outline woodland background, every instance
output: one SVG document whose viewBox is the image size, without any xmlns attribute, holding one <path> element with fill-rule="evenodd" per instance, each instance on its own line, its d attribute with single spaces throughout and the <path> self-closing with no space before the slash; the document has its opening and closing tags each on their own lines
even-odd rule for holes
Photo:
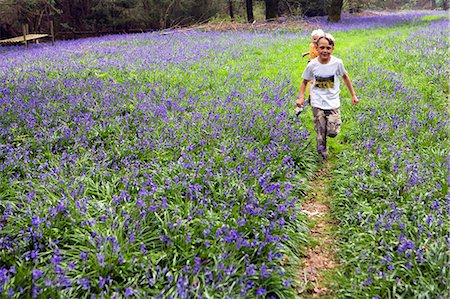
<svg viewBox="0 0 450 299">
<path fill-rule="evenodd" d="M 117 33 L 143 32 L 190 25 L 220 20 L 229 20 L 239 22 L 270 21 L 282 16 L 287 17 L 298 18 L 328 15 L 328 19 L 333 22 L 339 22 L 342 11 L 348 11 L 352 13 L 368 9 L 377 10 L 428 9 L 448 9 L 448 0 L 319 0 L 315 1 L 303 0 L 0 0 L 0 38 L 5 38 L 22 35 L 22 24 L 28 24 L 30 33 L 49 33 L 50 21 L 54 22 L 55 38 L 60 39 L 66 39 Z"/>
</svg>

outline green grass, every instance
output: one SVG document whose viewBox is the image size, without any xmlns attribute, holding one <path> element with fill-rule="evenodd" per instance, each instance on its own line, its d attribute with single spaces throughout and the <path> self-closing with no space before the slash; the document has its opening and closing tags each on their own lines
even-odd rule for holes
<svg viewBox="0 0 450 299">
<path fill-rule="evenodd" d="M 1 147 L 0 208 L 7 220 L 2 220 L 0 258 L 5 276 L 0 285 L 4 296 L 12 289 L 15 298 L 31 298 L 33 291 L 42 291 L 41 297 L 82 298 L 90 295 L 123 296 L 130 287 L 141 296 L 172 295 L 182 297 L 174 281 L 186 281 L 192 296 L 236 298 L 243 289 L 252 298 L 260 287 L 278 298 L 294 298 L 295 290 L 282 284 L 295 277 L 298 263 L 308 242 L 307 221 L 296 210 L 307 191 L 309 178 L 318 167 L 310 107 L 295 121 L 293 110 L 306 61 L 300 54 L 309 46 L 309 38 L 290 32 L 239 33 L 207 34 L 198 32 L 192 35 L 176 34 L 169 36 L 154 34 L 107 38 L 74 46 L 67 43 L 58 52 L 30 49 L 16 56 L 6 52 L 2 108 Z M 342 93 L 342 118 L 344 122 L 341 134 L 330 141 L 331 161 L 335 166 L 331 183 L 333 214 L 339 221 L 338 232 L 342 265 L 337 274 L 337 296 L 354 298 L 435 297 L 447 295 L 442 290 L 449 273 L 446 237 L 450 234 L 448 212 L 445 208 L 448 143 L 448 65 L 448 28 L 438 27 L 439 20 L 430 19 L 401 26 L 333 33 L 337 40 L 335 55 L 342 58 L 360 98 L 360 104 L 353 108 L 344 86 Z M 16 59 L 22 61 L 21 68 L 7 64 Z M 201 264 L 198 273 L 189 271 L 199 260 Z M 281 267 L 279 260 L 289 256 L 290 263 Z M 257 244 L 238 247 L 236 240 Z M 265 265 L 272 269 L 273 275 L 265 277 Z M 105 286 L 100 282 L 106 277 L 112 280 Z M 71 288 L 64 287 L 65 279 L 71 281 Z M 90 287 L 83 285 L 90 278 Z"/>
<path fill-rule="evenodd" d="M 347 124 L 348 134 L 343 134 L 355 148 L 346 148 L 337 153 L 335 178 L 332 184 L 336 199 L 334 203 L 336 217 L 341 220 L 340 236 L 344 240 L 342 244 L 341 257 L 347 266 L 342 272 L 339 280 L 341 284 L 340 296 L 368 298 L 375 296 L 382 298 L 406 297 L 423 298 L 447 296 L 445 284 L 449 277 L 446 268 L 449 257 L 443 250 L 442 240 L 448 232 L 448 225 L 425 224 L 427 217 L 442 217 L 442 221 L 449 222 L 448 210 L 438 216 L 420 201 L 425 197 L 445 205 L 445 189 L 440 190 L 446 183 L 446 174 L 434 166 L 445 164 L 444 148 L 449 148 L 449 135 L 443 124 L 448 112 L 448 69 L 442 66 L 442 61 L 448 59 L 448 32 L 430 29 L 424 30 L 417 28 L 406 35 L 406 28 L 393 38 L 389 35 L 367 45 L 366 57 L 355 56 L 350 66 L 355 74 L 361 100 L 360 108 L 353 116 L 353 121 Z M 413 240 L 415 248 L 404 256 L 397 247 L 402 233 Z M 416 227 L 428 226 L 430 240 L 422 239 Z M 399 209 L 402 216 L 390 217 L 395 209 Z M 426 252 L 426 263 L 422 262 L 422 252 Z M 440 279 L 431 279 L 431 273 L 435 273 Z"/>
</svg>

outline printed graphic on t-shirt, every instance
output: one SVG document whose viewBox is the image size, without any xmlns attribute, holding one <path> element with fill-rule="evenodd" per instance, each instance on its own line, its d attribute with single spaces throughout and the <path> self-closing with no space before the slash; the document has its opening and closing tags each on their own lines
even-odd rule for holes
<svg viewBox="0 0 450 299">
<path fill-rule="evenodd" d="M 327 77 L 322 77 L 316 76 L 315 79 L 315 86 L 319 88 L 328 89 L 332 89 L 334 86 L 334 74 L 333 76 Z"/>
</svg>

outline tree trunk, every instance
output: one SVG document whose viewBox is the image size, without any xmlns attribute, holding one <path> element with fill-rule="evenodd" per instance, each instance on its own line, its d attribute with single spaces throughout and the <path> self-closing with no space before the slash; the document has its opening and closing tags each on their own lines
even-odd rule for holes
<svg viewBox="0 0 450 299">
<path fill-rule="evenodd" d="M 233 4 L 233 2 L 232 2 L 233 0 L 228 0 L 229 10 L 230 19 L 233 21 L 234 19 Z"/>
<path fill-rule="evenodd" d="M 266 16 L 266 20 L 276 19 L 278 15 L 278 0 L 265 0 Z"/>
<path fill-rule="evenodd" d="M 333 22 L 339 22 L 341 18 L 341 13 L 343 5 L 343 0 L 331 0 L 330 3 L 328 14 L 328 21 Z"/>
<path fill-rule="evenodd" d="M 432 10 L 436 9 L 436 0 L 430 0 L 431 4 L 431 9 L 434 9 Z"/>
<path fill-rule="evenodd" d="M 443 0 L 443 10 L 446 10 L 444 11 L 448 10 L 449 5 L 448 0 Z"/>
<path fill-rule="evenodd" d="M 254 19 L 253 10 L 253 1 L 251 0 L 246 0 L 246 5 L 247 19 L 249 23 L 253 23 Z"/>
</svg>

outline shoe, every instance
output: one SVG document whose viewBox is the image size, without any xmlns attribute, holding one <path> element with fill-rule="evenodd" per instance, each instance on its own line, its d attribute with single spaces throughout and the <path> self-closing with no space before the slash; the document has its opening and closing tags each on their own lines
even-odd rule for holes
<svg viewBox="0 0 450 299">
<path fill-rule="evenodd" d="M 322 161 L 326 161 L 328 157 L 328 149 L 327 149 L 324 151 L 319 153 L 319 154 L 322 159 Z"/>
</svg>

